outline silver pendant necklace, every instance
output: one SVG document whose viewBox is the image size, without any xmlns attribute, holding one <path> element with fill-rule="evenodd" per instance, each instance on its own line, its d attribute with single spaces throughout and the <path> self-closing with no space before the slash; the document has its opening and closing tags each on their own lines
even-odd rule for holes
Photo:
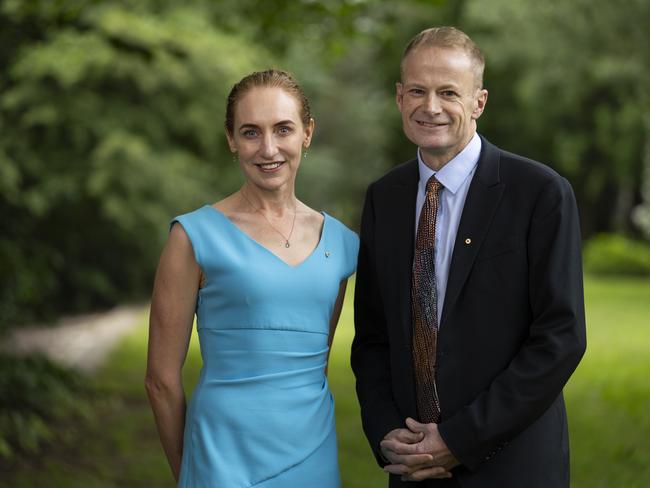
<svg viewBox="0 0 650 488">
<path fill-rule="evenodd" d="M 290 245 L 290 239 L 292 235 L 294 228 L 296 217 L 296 209 L 294 205 L 294 213 L 291 228 L 288 236 L 285 236 L 279 229 L 274 226 L 266 216 L 261 212 L 261 208 L 256 208 L 246 196 L 241 188 L 239 192 L 253 210 L 261 215 L 266 221 L 270 227 L 284 239 L 284 246 L 289 249 Z"/>
</svg>

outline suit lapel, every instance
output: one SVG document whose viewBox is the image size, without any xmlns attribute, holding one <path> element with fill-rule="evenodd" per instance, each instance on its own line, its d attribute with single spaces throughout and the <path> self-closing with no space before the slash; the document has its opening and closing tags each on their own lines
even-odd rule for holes
<svg viewBox="0 0 650 488">
<path fill-rule="evenodd" d="M 457 233 L 448 277 L 447 286 L 441 322 L 441 327 L 445 322 L 448 314 L 456 301 L 473 265 L 474 261 L 492 221 L 495 212 L 506 186 L 500 182 L 499 173 L 499 149 L 482 138 L 482 149 L 475 175 L 470 185 Z"/>
<path fill-rule="evenodd" d="M 387 297 L 396 313 L 396 317 L 404 331 L 406 343 L 410 345 L 411 335 L 411 273 L 414 243 L 415 223 L 415 210 L 419 177 L 419 172 L 416 160 L 409 162 L 400 179 L 384 188 L 384 194 L 379 200 L 383 207 L 377 209 L 377 215 L 382 215 L 383 219 L 380 236 L 381 246 L 384 250 L 382 262 L 379 263 L 380 274 L 383 278 Z"/>
</svg>

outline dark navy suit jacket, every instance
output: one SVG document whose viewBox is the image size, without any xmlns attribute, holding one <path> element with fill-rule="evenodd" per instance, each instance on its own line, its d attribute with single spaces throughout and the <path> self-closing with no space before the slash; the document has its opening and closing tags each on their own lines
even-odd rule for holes
<svg viewBox="0 0 650 488">
<path fill-rule="evenodd" d="M 437 385 L 441 406 L 440 434 L 462 465 L 453 470 L 454 480 L 427 481 L 415 486 L 391 476 L 390 486 L 526 487 L 531 488 L 567 487 L 569 483 L 569 455 L 567 421 L 562 389 L 579 362 L 586 348 L 581 259 L 581 242 L 577 207 L 570 184 L 553 170 L 541 164 L 504 151 L 483 139 L 480 158 L 466 199 L 454 247 L 439 332 L 437 352 Z M 364 430 L 380 464 L 379 443 L 387 432 L 404 426 L 405 417 L 417 418 L 412 362 L 411 273 L 414 247 L 416 198 L 419 175 L 416 159 L 396 168 L 369 187 L 362 216 L 361 241 L 355 292 L 355 334 L 351 358 L 356 380 Z"/>
</svg>

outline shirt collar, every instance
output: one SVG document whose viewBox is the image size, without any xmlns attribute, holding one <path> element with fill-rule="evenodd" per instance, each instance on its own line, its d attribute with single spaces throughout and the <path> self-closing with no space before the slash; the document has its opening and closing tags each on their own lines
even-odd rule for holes
<svg viewBox="0 0 650 488">
<path fill-rule="evenodd" d="M 435 174 L 438 181 L 448 190 L 453 194 L 455 194 L 477 165 L 481 150 L 482 144 L 481 140 L 476 132 L 468 144 L 464 147 L 462 151 L 453 158 L 437 172 L 428 167 L 423 161 L 420 154 L 420 150 L 418 147 L 417 156 L 420 176 L 419 185 L 422 190 L 426 192 L 426 185 L 430 177 Z"/>
</svg>

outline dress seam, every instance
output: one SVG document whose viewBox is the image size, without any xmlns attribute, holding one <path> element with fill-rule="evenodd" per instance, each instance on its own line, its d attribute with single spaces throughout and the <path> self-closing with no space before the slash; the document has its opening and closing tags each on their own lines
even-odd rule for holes
<svg viewBox="0 0 650 488">
<path fill-rule="evenodd" d="M 332 422 L 329 432 L 325 435 L 312 452 L 311 452 L 301 460 L 279 472 L 260 480 L 251 483 L 245 486 L 245 488 L 252 488 L 275 478 L 293 469 L 303 463 L 311 456 L 320 449 L 327 440 L 332 433 L 332 431 L 336 431 L 335 423 Z M 332 404 L 332 410 L 334 407 Z M 331 397 L 331 391 L 330 394 Z"/>
<path fill-rule="evenodd" d="M 222 331 L 245 330 L 266 330 L 276 332 L 286 331 L 289 332 L 301 332 L 305 333 L 314 334 L 328 335 L 328 332 L 315 331 L 293 328 L 282 328 L 260 327 L 221 327 L 217 328 L 205 327 L 197 327 L 197 331 L 204 330 L 216 331 L 218 332 Z"/>
</svg>

